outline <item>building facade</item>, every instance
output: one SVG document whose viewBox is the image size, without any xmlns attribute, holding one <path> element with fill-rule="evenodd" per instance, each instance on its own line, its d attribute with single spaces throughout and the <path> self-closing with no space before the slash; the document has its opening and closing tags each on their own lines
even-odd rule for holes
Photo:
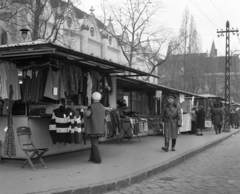
<svg viewBox="0 0 240 194">
<path fill-rule="evenodd" d="M 111 61 L 125 66 L 129 66 L 128 62 L 126 58 L 127 54 L 122 54 L 129 48 L 126 48 L 118 42 L 112 22 L 109 20 L 107 25 L 105 25 L 95 17 L 93 8 L 90 9 L 90 13 L 88 14 L 75 7 L 73 4 L 64 2 L 59 0 L 47 0 L 45 5 L 42 5 L 42 11 L 39 15 L 40 19 L 36 20 L 36 13 L 32 14 L 30 9 L 34 9 L 37 13 L 41 7 L 34 4 L 39 1 L 13 0 L 15 1 L 4 1 L 0 10 L 0 16 L 8 15 L 0 21 L 0 45 L 18 43 L 31 41 L 37 38 L 53 42 L 65 47 L 90 55 Z M 146 72 L 151 72 L 151 66 L 145 56 L 136 54 L 133 59 L 133 63 L 130 67 Z M 26 39 L 24 40 L 21 33 L 25 29 L 29 30 Z M 149 82 L 153 83 L 157 83 L 157 78 L 150 77 Z M 157 67 L 152 74 L 157 75 Z M 39 25 L 35 25 L 36 21 L 37 21 Z M 128 38 L 127 33 L 124 37 Z M 149 51 L 150 44 L 147 46 Z"/>
</svg>

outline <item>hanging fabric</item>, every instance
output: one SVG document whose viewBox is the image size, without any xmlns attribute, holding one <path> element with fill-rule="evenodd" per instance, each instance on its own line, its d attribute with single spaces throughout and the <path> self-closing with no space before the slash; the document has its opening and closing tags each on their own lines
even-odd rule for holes
<svg viewBox="0 0 240 194">
<path fill-rule="evenodd" d="M 9 157 L 16 156 L 15 142 L 13 126 L 12 109 L 12 105 L 13 101 L 12 100 L 14 91 L 12 85 L 10 85 L 9 90 L 9 97 L 8 114 L 8 130 L 7 128 L 4 144 L 4 155 L 9 156 Z"/>
<path fill-rule="evenodd" d="M 60 70 L 56 71 L 52 71 L 51 67 L 49 67 L 48 78 L 47 76 L 47 81 L 45 89 L 44 96 L 50 98 L 54 100 L 60 100 L 61 98 L 65 98 L 64 90 L 64 86 L 62 77 L 61 72 Z"/>
<path fill-rule="evenodd" d="M 1 62 L 0 67 L 0 88 L 0 96 L 2 99 L 6 99 L 9 98 L 8 94 L 10 93 L 9 91 L 9 87 L 11 84 L 14 92 L 12 98 L 12 100 L 20 100 L 21 98 L 21 94 L 19 82 L 18 71 L 16 65 L 12 63 L 6 62 Z"/>
<path fill-rule="evenodd" d="M 64 84 L 64 88 L 67 95 L 75 95 L 81 92 L 82 92 L 83 86 L 83 79 L 82 72 L 81 68 L 78 67 L 73 65 L 64 65 L 62 69 L 63 80 Z"/>
<path fill-rule="evenodd" d="M 7 88 L 7 84 L 6 86 L 7 82 L 7 76 L 3 65 L 1 62 L 0 67 L 0 98 L 5 99 L 9 98 L 8 97 Z"/>
<path fill-rule="evenodd" d="M 88 105 L 91 105 L 91 101 L 92 89 L 92 79 L 89 73 L 87 76 L 87 91 Z"/>
<path fill-rule="evenodd" d="M 98 72 L 96 71 L 92 71 L 92 81 L 93 83 L 92 88 L 92 92 L 96 92 L 94 91 L 100 92 L 100 77 Z"/>
</svg>

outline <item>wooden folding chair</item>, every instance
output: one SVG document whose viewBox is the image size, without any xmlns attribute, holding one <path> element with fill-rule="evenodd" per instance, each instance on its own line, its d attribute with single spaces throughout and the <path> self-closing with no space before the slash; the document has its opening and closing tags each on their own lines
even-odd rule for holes
<svg viewBox="0 0 240 194">
<path fill-rule="evenodd" d="M 28 127 L 22 126 L 24 127 L 18 127 L 17 129 L 17 133 L 18 139 L 22 149 L 25 153 L 27 157 L 27 159 L 23 164 L 22 168 L 24 168 L 25 165 L 28 164 L 34 169 L 32 170 L 36 170 L 36 168 L 34 167 L 40 166 L 44 166 L 44 168 L 47 168 L 42 158 L 42 156 L 50 149 L 46 148 L 36 148 L 33 143 L 31 136 L 32 135 L 31 131 L 32 130 Z M 39 159 L 40 163 L 35 165 L 35 164 Z"/>
</svg>

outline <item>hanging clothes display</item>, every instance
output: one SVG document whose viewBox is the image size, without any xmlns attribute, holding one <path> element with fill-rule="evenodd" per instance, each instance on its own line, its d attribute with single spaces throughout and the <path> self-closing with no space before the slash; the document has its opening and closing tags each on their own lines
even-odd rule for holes
<svg viewBox="0 0 240 194">
<path fill-rule="evenodd" d="M 57 142 L 61 143 L 65 143 L 68 142 L 68 133 L 69 133 L 71 129 L 70 114 L 69 110 L 64 106 L 62 105 L 57 109 L 53 110 L 53 112 L 51 120 L 49 125 L 49 129 L 50 135 L 52 139 L 53 144 L 56 144 Z"/>
<path fill-rule="evenodd" d="M 8 97 L 7 88 L 7 76 L 3 65 L 1 62 L 0 67 L 0 98 L 5 99 L 9 98 Z"/>
<path fill-rule="evenodd" d="M 38 102 L 39 98 L 40 86 L 42 80 L 43 82 L 43 78 L 42 69 L 40 68 L 35 67 L 31 69 L 23 69 L 22 72 L 23 77 L 22 78 L 22 84 L 23 90 L 22 101 L 26 102 L 29 101 L 34 102 Z"/>
<path fill-rule="evenodd" d="M 53 144 L 60 143 L 69 143 L 69 144 L 73 143 L 78 144 L 82 143 L 81 124 L 81 120 L 80 115 L 77 111 L 70 107 L 65 107 L 64 105 L 60 105 L 59 109 L 54 109 L 53 112 L 51 120 L 49 126 L 49 131 Z"/>
<path fill-rule="evenodd" d="M 60 100 L 61 98 L 65 98 L 64 90 L 64 86 L 62 77 L 61 72 L 60 70 L 56 71 L 52 71 L 51 67 L 49 67 L 49 70 L 46 85 L 45 89 L 44 96 L 54 100 Z"/>
<path fill-rule="evenodd" d="M 64 65 L 62 69 L 63 80 L 64 84 L 64 88 L 67 95 L 72 95 L 79 94 L 83 89 L 83 79 L 82 72 L 81 68 L 73 65 Z"/>
<path fill-rule="evenodd" d="M 86 140 L 85 127 L 85 123 L 84 125 L 86 117 L 84 117 L 84 110 L 82 109 L 81 108 L 79 112 L 81 120 L 80 122 L 81 122 L 80 128 L 81 127 L 82 134 L 82 138 L 84 143 L 85 146 L 86 144 Z"/>
<path fill-rule="evenodd" d="M 81 118 L 79 113 L 80 112 L 71 107 L 66 108 L 68 109 L 69 113 L 69 117 L 71 125 L 70 131 L 69 131 L 67 143 L 71 144 L 72 143 L 79 144 L 77 143 L 82 143 L 83 139 L 82 141 L 81 124 Z"/>
<path fill-rule="evenodd" d="M 87 91 L 88 105 L 91 105 L 91 101 L 92 89 L 92 79 L 90 74 L 88 74 L 87 77 Z"/>
<path fill-rule="evenodd" d="M 92 84 L 93 82 L 92 87 L 92 92 L 96 92 L 94 91 L 100 92 L 100 83 L 101 79 L 100 81 L 100 76 L 98 72 L 96 71 L 92 71 Z"/>
<path fill-rule="evenodd" d="M 9 96 L 8 113 L 8 126 L 7 124 L 8 130 L 7 128 L 4 144 L 4 155 L 11 157 L 12 156 L 16 156 L 15 142 L 13 126 L 12 110 L 13 88 L 11 84 L 10 83 L 9 92 Z"/>
<path fill-rule="evenodd" d="M 120 126 L 120 115 L 119 110 L 114 110 L 116 109 L 108 110 L 110 109 L 106 110 L 106 117 L 105 115 L 106 126 L 105 126 L 106 128 L 105 137 L 109 137 L 118 136 L 116 135 L 120 134 L 121 127 Z"/>
<path fill-rule="evenodd" d="M 110 106 L 109 101 L 109 94 L 112 92 L 113 88 L 111 77 L 110 78 L 109 74 L 100 73 L 96 71 L 93 71 L 89 72 L 83 73 L 83 88 L 81 93 L 81 103 L 84 105 L 90 105 L 91 103 L 91 94 L 95 91 L 100 92 L 102 96 L 101 103 L 102 104 L 106 107 L 108 107 Z"/>
<path fill-rule="evenodd" d="M 19 82 L 18 71 L 16 65 L 13 63 L 2 61 L 0 64 L 0 86 L 0 96 L 2 99 L 6 99 L 10 97 L 8 96 L 9 92 L 9 86 L 12 85 L 13 91 L 12 101 L 20 100 L 21 98 L 21 94 Z"/>
</svg>

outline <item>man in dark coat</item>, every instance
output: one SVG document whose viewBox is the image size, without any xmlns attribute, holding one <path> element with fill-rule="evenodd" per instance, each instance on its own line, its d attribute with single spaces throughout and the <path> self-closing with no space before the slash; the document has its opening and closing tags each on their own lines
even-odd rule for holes
<svg viewBox="0 0 240 194">
<path fill-rule="evenodd" d="M 211 119 L 212 123 L 214 126 L 215 132 L 216 134 L 220 134 L 221 133 L 221 129 L 223 124 L 223 111 L 218 104 L 214 104 L 214 107 L 211 112 Z"/>
<path fill-rule="evenodd" d="M 178 107 L 176 103 L 174 101 L 175 97 L 173 95 L 169 95 L 168 99 L 168 103 L 164 108 L 162 118 L 163 123 L 164 121 L 164 128 L 165 146 L 161 148 L 163 150 L 167 152 L 168 152 L 169 144 L 170 139 L 172 139 L 172 151 L 175 151 L 176 139 L 177 139 L 179 127 L 181 127 L 182 121 L 182 117 L 180 107 Z"/>
<path fill-rule="evenodd" d="M 202 136 L 203 136 L 203 130 L 205 127 L 205 111 L 202 105 L 200 105 L 198 110 L 196 110 L 197 120 L 197 131 L 198 129 L 197 135 Z"/>
<path fill-rule="evenodd" d="M 100 164 L 101 162 L 101 158 L 99 150 L 99 137 L 103 135 L 104 131 L 105 123 L 105 107 L 99 102 L 101 99 L 101 94 L 98 92 L 94 92 L 92 95 L 93 102 L 85 112 L 86 115 L 85 132 L 90 138 L 91 144 L 91 151 L 89 161 L 95 163 Z"/>
</svg>

